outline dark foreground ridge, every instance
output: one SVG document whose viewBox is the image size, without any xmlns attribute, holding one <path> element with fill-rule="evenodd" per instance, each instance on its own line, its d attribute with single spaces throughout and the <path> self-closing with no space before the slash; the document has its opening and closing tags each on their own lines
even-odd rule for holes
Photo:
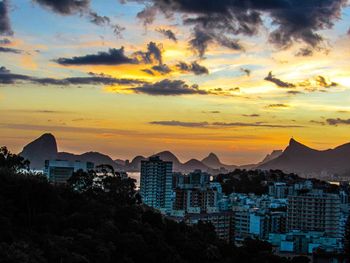
<svg viewBox="0 0 350 263">
<path fill-rule="evenodd" d="M 0 262 L 26 262 L 30 263 L 55 262 L 59 263 L 114 262 L 196 262 L 200 263 L 213 262 L 308 262 L 302 257 L 291 260 L 273 255 L 271 245 L 265 242 L 253 240 L 246 240 L 243 247 L 238 248 L 231 244 L 227 244 L 216 237 L 213 227 L 209 224 L 200 223 L 192 227 L 163 218 L 160 214 L 142 205 L 135 191 L 135 182 L 132 178 L 122 179 L 117 176 L 102 175 L 97 182 L 95 172 L 86 173 L 80 172 L 73 175 L 67 186 L 56 186 L 49 184 L 43 176 L 39 175 L 19 173 L 19 169 L 24 168 L 23 159 L 9 153 L 3 147 L 0 152 Z"/>
</svg>

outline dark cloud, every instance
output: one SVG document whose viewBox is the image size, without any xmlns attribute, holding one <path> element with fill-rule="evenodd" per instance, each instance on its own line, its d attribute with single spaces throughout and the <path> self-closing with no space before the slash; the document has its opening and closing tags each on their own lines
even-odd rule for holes
<svg viewBox="0 0 350 263">
<path fill-rule="evenodd" d="M 310 120 L 310 123 L 324 126 L 325 124 L 326 123 L 322 121 Z"/>
<path fill-rule="evenodd" d="M 266 76 L 264 80 L 271 82 L 275 84 L 279 87 L 284 88 L 294 88 L 295 86 L 295 85 L 291 83 L 285 82 L 279 79 L 274 77 L 274 75 L 272 75 L 272 71 L 271 73 L 270 71 L 267 77 Z"/>
<path fill-rule="evenodd" d="M 196 75 L 209 74 L 209 70 L 206 67 L 202 66 L 195 61 L 189 64 L 188 64 L 184 62 L 179 62 L 176 66 L 180 71 L 185 72 L 191 72 L 195 74 Z"/>
<path fill-rule="evenodd" d="M 249 77 L 251 74 L 251 70 L 246 68 L 240 68 L 240 71 L 247 75 Z"/>
<path fill-rule="evenodd" d="M 229 122 L 231 123 L 223 122 L 215 122 L 211 123 L 205 122 L 187 122 L 171 120 L 172 121 L 154 121 L 149 123 L 155 125 L 170 126 L 174 126 L 190 128 L 194 128 L 198 127 L 203 128 L 215 128 L 219 127 L 221 128 L 225 127 L 229 128 L 242 127 L 252 127 L 273 128 L 301 128 L 304 126 L 294 125 L 289 125 L 271 124 L 259 122 L 252 123 L 236 122 Z"/>
<path fill-rule="evenodd" d="M 210 124 L 207 122 L 186 122 L 171 120 L 173 121 L 154 121 L 149 123 L 155 125 L 170 126 L 189 127 L 206 127 Z"/>
<path fill-rule="evenodd" d="M 269 108 L 287 108 L 290 106 L 286 104 L 276 103 L 278 104 L 270 104 L 265 107 Z"/>
<path fill-rule="evenodd" d="M 299 51 L 295 54 L 296 56 L 305 57 L 312 56 L 313 54 L 313 49 L 309 47 L 304 48 L 299 49 Z"/>
<path fill-rule="evenodd" d="M 332 118 L 330 118 L 326 120 L 328 124 L 333 126 L 342 125 L 350 125 L 350 119 L 333 118 Z"/>
<path fill-rule="evenodd" d="M 157 72 L 161 74 L 161 75 L 165 75 L 171 72 L 171 70 L 166 64 L 162 64 L 160 65 L 156 65 L 152 67 L 152 70 Z"/>
<path fill-rule="evenodd" d="M 195 26 L 193 33 L 193 37 L 189 42 L 190 48 L 195 51 L 198 55 L 199 57 L 203 57 L 208 47 L 209 43 L 213 41 L 213 39 L 211 35 L 206 32 L 205 30 L 199 29 L 201 28 L 197 26 L 196 28 Z"/>
<path fill-rule="evenodd" d="M 112 27 L 113 32 L 115 35 L 116 36 L 120 38 L 122 37 L 122 33 L 125 29 L 125 27 L 120 26 L 122 25 L 114 24 L 110 24 L 111 29 Z"/>
<path fill-rule="evenodd" d="M 90 54 L 83 56 L 79 56 L 81 57 L 76 56 L 71 58 L 57 58 L 56 62 L 63 65 L 111 65 L 130 64 L 134 64 L 138 62 L 135 59 L 127 57 L 124 53 L 124 46 L 119 49 L 112 48 L 108 50 L 110 51 L 104 52 L 99 52 L 96 54 Z"/>
<path fill-rule="evenodd" d="M 12 43 L 12 41 L 6 38 L 2 39 L 0 39 L 0 45 L 8 45 Z"/>
<path fill-rule="evenodd" d="M 198 85 L 194 85 L 190 86 L 185 83 L 184 81 L 180 80 L 174 80 L 164 79 L 162 81 L 150 84 L 145 84 L 138 87 L 132 89 L 134 92 L 157 96 L 170 96 L 187 95 L 196 94 L 205 95 L 210 94 L 206 91 L 198 89 Z"/>
<path fill-rule="evenodd" d="M 137 14 L 137 18 L 138 18 L 143 21 L 144 26 L 146 26 L 153 23 L 156 17 L 157 13 L 157 8 L 156 8 L 153 6 L 147 6 L 146 8 Z"/>
<path fill-rule="evenodd" d="M 4 67 L 0 67 L 0 84 L 17 84 L 25 82 L 37 84 L 42 85 L 57 85 L 61 86 L 80 85 L 136 85 L 145 84 L 145 82 L 140 80 L 118 78 L 114 78 L 106 75 L 93 75 L 93 73 L 89 73 L 90 77 L 74 77 L 58 79 L 52 78 L 39 78 L 31 76 L 11 73 L 11 71 Z"/>
<path fill-rule="evenodd" d="M 0 35 L 13 35 L 13 31 L 12 31 L 10 22 L 8 14 L 8 1 L 6 0 L 4 0 L 0 2 Z"/>
<path fill-rule="evenodd" d="M 294 95 L 303 94 L 303 92 L 294 90 L 290 90 L 292 91 L 287 91 L 287 95 L 288 94 Z"/>
<path fill-rule="evenodd" d="M 155 30 L 160 33 L 169 39 L 175 41 L 173 42 L 177 42 L 177 38 L 175 34 L 172 30 L 168 29 L 165 29 L 159 28 Z"/>
<path fill-rule="evenodd" d="M 117 24 L 114 24 L 112 23 L 110 18 L 106 16 L 102 16 L 93 11 L 90 10 L 88 13 L 88 17 L 91 23 L 92 23 L 99 26 L 109 26 L 112 30 L 115 35 L 116 36 L 121 38 L 122 37 L 122 33 L 125 29 L 125 28 Z"/>
<path fill-rule="evenodd" d="M 97 12 L 90 11 L 89 14 L 90 22 L 100 26 L 105 25 L 111 24 L 110 23 L 110 18 L 106 16 L 101 16 L 96 13 Z"/>
<path fill-rule="evenodd" d="M 214 126 L 233 127 L 258 127 L 277 128 L 300 128 L 304 126 L 294 125 L 285 125 L 275 124 L 271 124 L 260 122 L 251 123 L 233 122 L 229 123 L 221 122 L 214 122 L 213 124 Z"/>
<path fill-rule="evenodd" d="M 258 114 L 244 114 L 241 116 L 248 117 L 252 117 L 252 118 L 256 117 L 260 117 L 260 115 Z"/>
<path fill-rule="evenodd" d="M 219 36 L 216 36 L 215 41 L 216 39 L 216 42 L 223 46 L 233 50 L 242 51 L 244 51 L 244 47 L 239 43 L 239 40 L 235 39 L 231 39 L 223 35 Z"/>
<path fill-rule="evenodd" d="M 238 92 L 240 92 L 241 89 L 238 87 L 234 87 L 236 88 L 230 88 L 229 91 Z"/>
<path fill-rule="evenodd" d="M 331 81 L 327 81 L 325 77 L 321 76 L 317 76 L 315 79 L 318 86 L 325 88 L 335 87 L 339 84 Z"/>
<path fill-rule="evenodd" d="M 55 12 L 62 15 L 69 15 L 77 13 L 81 13 L 89 9 L 90 1 L 88 0 L 34 0 L 34 2 L 36 2 L 41 5 L 46 7 Z"/>
<path fill-rule="evenodd" d="M 154 72 L 150 69 L 142 69 L 142 71 L 150 75 L 154 76 Z"/>
<path fill-rule="evenodd" d="M 255 0 L 224 0 L 220 1 L 206 0 L 193 0 L 189 1 L 179 0 L 127 0 L 132 1 L 143 2 L 147 4 L 147 9 L 152 9 L 152 14 L 145 16 L 151 23 L 155 18 L 155 9 L 159 10 L 167 16 L 171 13 L 183 13 L 184 24 L 189 24 L 206 30 L 209 34 L 211 39 L 215 39 L 221 36 L 235 36 L 239 34 L 251 36 L 257 34 L 259 30 L 264 24 L 262 17 L 268 15 L 274 28 L 269 33 L 269 41 L 280 48 L 284 48 L 289 47 L 292 43 L 301 41 L 312 47 L 318 46 L 323 40 L 322 36 L 318 33 L 320 30 L 332 28 L 335 21 L 341 17 L 342 8 L 346 6 L 348 0 L 314 0 L 310 1 L 288 0 L 271 0 L 267 1 Z M 200 40 L 193 40 L 191 44 L 195 43 L 194 47 L 200 48 L 202 55 L 205 50 L 205 44 L 209 40 L 203 41 L 203 36 L 199 36 L 195 30 L 194 39 L 202 39 Z"/>
<path fill-rule="evenodd" d="M 163 47 L 161 44 L 157 44 L 153 42 L 149 42 L 147 46 L 147 50 L 146 52 L 140 51 L 134 53 L 134 56 L 136 56 L 137 60 L 146 64 L 159 63 L 157 64 L 162 65 L 163 63 L 162 57 Z"/>
<path fill-rule="evenodd" d="M 0 53 L 10 53 L 19 54 L 23 53 L 23 51 L 18 49 L 11 48 L 5 47 L 1 47 L 0 45 Z"/>
</svg>

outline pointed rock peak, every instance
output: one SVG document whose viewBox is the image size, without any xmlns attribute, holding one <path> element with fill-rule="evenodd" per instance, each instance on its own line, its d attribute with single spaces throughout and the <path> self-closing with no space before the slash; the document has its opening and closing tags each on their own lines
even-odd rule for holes
<svg viewBox="0 0 350 263">
<path fill-rule="evenodd" d="M 308 147 L 297 141 L 293 138 L 291 138 L 289 142 L 289 146 L 292 147 L 297 147 L 299 146 L 308 148 Z"/>
</svg>

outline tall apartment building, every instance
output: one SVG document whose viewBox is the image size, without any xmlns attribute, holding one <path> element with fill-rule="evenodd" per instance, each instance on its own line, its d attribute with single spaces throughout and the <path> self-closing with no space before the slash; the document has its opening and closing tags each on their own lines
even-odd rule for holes
<svg viewBox="0 0 350 263">
<path fill-rule="evenodd" d="M 330 237 L 337 237 L 338 233 L 340 214 L 340 199 L 338 195 L 334 194 L 325 193 L 320 190 L 314 190 L 307 193 L 296 195 L 292 195 L 288 197 L 287 218 L 287 227 L 288 231 L 296 230 L 307 231 L 316 231 L 323 232 Z"/>
<path fill-rule="evenodd" d="M 172 168 L 172 162 L 163 161 L 157 156 L 151 157 L 147 160 L 141 161 L 140 192 L 143 201 L 146 205 L 150 206 L 159 210 L 163 213 L 170 213 L 172 209 L 172 192 L 173 194 L 172 186 L 173 182 L 172 175 L 173 177 Z"/>
</svg>

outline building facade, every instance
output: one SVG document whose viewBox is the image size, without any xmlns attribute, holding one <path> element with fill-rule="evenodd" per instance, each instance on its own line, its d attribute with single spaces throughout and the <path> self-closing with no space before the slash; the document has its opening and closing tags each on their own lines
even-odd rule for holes
<svg viewBox="0 0 350 263">
<path fill-rule="evenodd" d="M 73 173 L 79 171 L 77 170 L 82 170 L 86 172 L 90 170 L 94 169 L 94 163 L 90 162 L 73 161 L 75 162 L 64 160 L 46 160 L 45 163 L 44 173 L 50 182 L 59 184 L 62 183 L 66 183 L 69 178 L 73 175 Z"/>
<path fill-rule="evenodd" d="M 172 209 L 173 199 L 173 185 L 172 162 L 162 161 L 158 156 L 154 156 L 149 158 L 148 160 L 141 161 L 140 189 L 140 193 L 144 204 L 157 209 L 166 214 L 171 213 Z"/>
<path fill-rule="evenodd" d="M 288 197 L 287 217 L 287 227 L 288 231 L 296 230 L 307 231 L 316 231 L 323 232 L 330 237 L 337 237 L 339 233 L 340 203 L 340 199 L 338 195 L 334 194 L 325 193 L 321 190 L 314 190 L 303 194 L 292 195 Z"/>
</svg>

